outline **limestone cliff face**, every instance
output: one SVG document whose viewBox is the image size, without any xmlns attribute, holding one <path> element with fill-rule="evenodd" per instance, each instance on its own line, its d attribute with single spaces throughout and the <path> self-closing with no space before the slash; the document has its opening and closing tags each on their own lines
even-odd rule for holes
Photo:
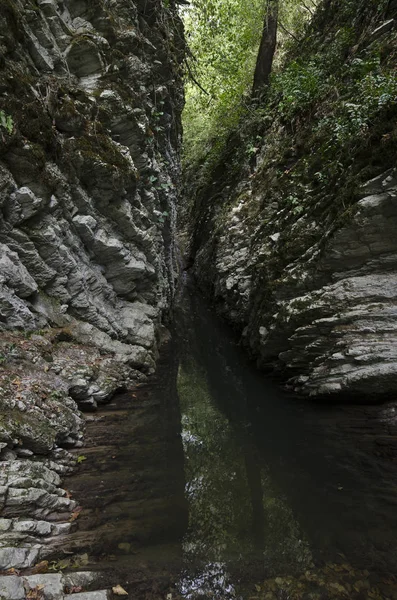
<svg viewBox="0 0 397 600">
<path fill-rule="evenodd" d="M 71 528 L 77 503 L 61 487 L 61 478 L 75 466 L 77 457 L 68 451 L 83 446 L 84 420 L 78 408 L 92 410 L 112 397 L 116 390 L 131 387 L 154 370 L 160 327 L 172 303 L 177 270 L 174 247 L 175 203 L 179 180 L 180 115 L 183 105 L 181 66 L 184 51 L 183 30 L 173 2 L 153 0 L 0 0 L 0 499 L 0 570 L 29 567 L 51 554 Z M 17 598 L 11 579 L 0 577 L 0 597 Z"/>
<path fill-rule="evenodd" d="M 174 251 L 175 197 L 179 173 L 180 114 L 183 103 L 180 65 L 183 52 L 183 32 L 174 7 L 157 0 L 126 0 L 93 2 L 89 0 L 1 0 L 0 23 L 1 75 L 0 80 L 1 110 L 14 121 L 12 131 L 1 128 L 0 143 L 0 329 L 37 330 L 49 325 L 62 325 L 83 322 L 113 338 L 146 349 L 149 367 L 156 346 L 156 328 L 172 300 L 176 270 Z"/>
<path fill-rule="evenodd" d="M 212 287 L 219 311 L 242 330 L 243 339 L 258 358 L 259 367 L 275 369 L 291 376 L 289 383 L 297 391 L 314 396 L 341 393 L 375 398 L 395 391 L 397 374 L 397 238 L 397 173 L 390 171 L 363 186 L 354 213 L 341 228 L 327 230 L 296 260 L 285 266 L 278 279 L 271 279 L 271 260 L 295 234 L 297 247 L 301 242 L 300 236 L 311 235 L 320 228 L 313 218 L 302 217 L 285 230 L 281 214 L 271 220 L 266 236 L 259 236 L 261 224 L 254 225 L 246 207 L 252 200 L 250 193 L 232 205 L 216 228 L 210 244 L 204 245 L 197 254 L 195 268 L 202 285 Z M 267 264 L 267 279 L 260 267 Z M 208 271 L 205 264 L 213 264 Z"/>
<path fill-rule="evenodd" d="M 294 390 L 314 397 L 325 395 L 357 397 L 375 400 L 397 391 L 397 195 L 395 101 L 383 112 L 381 107 L 357 137 L 349 136 L 342 142 L 334 137 L 336 126 L 350 127 L 350 120 L 340 117 L 350 101 L 363 112 L 360 99 L 350 100 L 355 83 L 351 72 L 371 56 L 389 57 L 387 68 L 395 69 L 395 36 L 393 32 L 396 7 L 392 2 L 382 19 L 373 7 L 358 1 L 354 25 L 356 38 L 346 45 L 335 69 L 343 65 L 345 82 L 335 81 L 334 99 L 327 94 L 294 121 L 282 121 L 276 104 L 265 125 L 259 115 L 251 128 L 258 154 L 250 159 L 245 147 L 254 145 L 244 132 L 244 124 L 231 138 L 218 166 L 195 193 L 193 213 L 194 229 L 192 245 L 195 272 L 201 285 L 214 299 L 219 312 L 232 322 L 261 368 L 279 372 Z M 335 59 L 335 45 L 343 5 L 329 0 L 322 13 L 328 38 L 320 32 L 310 38 L 323 64 Z M 335 124 L 322 139 L 319 132 L 327 120 Z"/>
</svg>

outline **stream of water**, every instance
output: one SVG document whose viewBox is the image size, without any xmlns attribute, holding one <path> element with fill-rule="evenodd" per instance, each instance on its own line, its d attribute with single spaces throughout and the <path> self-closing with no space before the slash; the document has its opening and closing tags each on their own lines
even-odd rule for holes
<svg viewBox="0 0 397 600">
<path fill-rule="evenodd" d="M 397 570 L 397 439 L 393 406 L 325 406 L 286 396 L 251 365 L 226 325 L 220 322 L 194 288 L 187 289 L 176 310 L 176 334 L 164 347 L 155 378 L 134 393 L 121 396 L 88 421 L 86 458 L 79 472 L 67 482 L 70 490 L 83 506 L 69 550 L 88 553 L 91 568 L 103 570 L 112 584 L 121 583 L 134 598 L 209 598 L 298 598 L 278 592 L 277 584 L 295 581 L 319 585 L 321 594 L 312 598 L 361 597 L 397 598 L 396 574 Z M 272 579 L 269 590 L 261 584 Z"/>
</svg>

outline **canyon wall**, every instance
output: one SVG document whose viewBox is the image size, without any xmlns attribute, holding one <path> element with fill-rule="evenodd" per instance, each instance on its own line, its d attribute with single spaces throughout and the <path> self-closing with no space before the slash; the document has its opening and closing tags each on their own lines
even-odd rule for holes
<svg viewBox="0 0 397 600">
<path fill-rule="evenodd" d="M 120 389 L 132 386 L 154 371 L 159 341 L 171 307 L 178 270 L 175 249 L 176 196 L 179 184 L 180 116 L 183 105 L 182 65 L 184 53 L 183 28 L 173 1 L 142 0 L 0 0 L 0 467 L 0 570 L 30 566 L 51 554 L 52 540 L 67 533 L 73 525 L 71 515 L 78 505 L 61 487 L 61 479 L 77 462 L 68 449 L 83 446 L 84 421 L 78 408 L 93 410 Z"/>
<path fill-rule="evenodd" d="M 323 3 L 300 46 L 292 49 L 285 60 L 284 69 L 274 85 L 282 89 L 256 103 L 229 138 L 219 158 L 209 157 L 200 170 L 192 200 L 192 232 L 191 257 L 200 286 L 212 297 L 219 312 L 232 323 L 260 367 L 281 376 L 292 390 L 306 395 L 376 401 L 395 394 L 397 387 L 397 200 L 396 61 L 395 3 L 369 3 L 358 0 L 346 4 L 331 0 Z"/>
<path fill-rule="evenodd" d="M 176 273 L 174 248 L 175 196 L 179 173 L 180 114 L 183 104 L 180 64 L 183 51 L 183 32 L 174 9 L 164 9 L 157 0 L 109 2 L 71 1 L 14 2 L 3 0 L 1 15 L 1 90 L 3 114 L 12 118 L 11 128 L 2 127 L 0 152 L 1 182 L 0 244 L 1 248 L 0 329 L 38 330 L 48 325 L 62 325 L 77 319 L 115 339 L 152 351 L 155 347 L 155 323 L 170 306 Z"/>
</svg>

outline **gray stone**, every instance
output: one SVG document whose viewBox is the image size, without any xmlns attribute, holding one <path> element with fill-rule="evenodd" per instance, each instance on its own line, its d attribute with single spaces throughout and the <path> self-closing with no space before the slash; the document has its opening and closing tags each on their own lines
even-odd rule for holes
<svg viewBox="0 0 397 600">
<path fill-rule="evenodd" d="M 15 521 L 13 525 L 13 529 L 14 531 L 30 533 L 35 534 L 42 536 L 49 535 L 52 529 L 51 524 L 45 521 Z"/>
<path fill-rule="evenodd" d="M 8 209 L 10 212 L 10 221 L 14 224 L 19 223 L 30 218 L 43 208 L 45 201 L 41 198 L 36 197 L 30 188 L 26 187 L 21 187 L 11 194 L 10 199 L 10 203 Z"/>
<path fill-rule="evenodd" d="M 0 598 L 7 600 L 25 600 L 25 591 L 22 580 L 19 576 L 11 575 L 9 576 L 0 576 Z"/>
<path fill-rule="evenodd" d="M 39 574 L 35 575 L 25 576 L 23 578 L 25 585 L 32 589 L 36 588 L 38 586 L 44 586 L 42 589 L 44 596 L 46 600 L 63 600 L 64 596 L 63 591 L 64 587 L 62 574 Z"/>
<path fill-rule="evenodd" d="M 85 588 L 91 585 L 98 579 L 99 575 L 97 572 L 81 571 L 82 572 L 68 573 L 64 573 L 64 584 L 66 588 L 79 587 Z"/>
<path fill-rule="evenodd" d="M 31 567 L 33 565 L 38 562 L 39 554 L 39 548 L 9 547 L 0 547 L 0 570 L 7 570 L 13 568 L 19 569 Z"/>
<path fill-rule="evenodd" d="M 12 524 L 12 520 L 10 519 L 8 519 L 0 518 L 0 532 L 3 532 L 7 531 L 11 528 Z"/>
<path fill-rule="evenodd" d="M 34 280 L 19 259 L 18 255 L 10 250 L 6 245 L 0 243 L 0 282 L 5 284 L 14 291 L 21 298 L 25 298 L 30 296 L 37 291 L 37 285 Z"/>
<path fill-rule="evenodd" d="M 85 592 L 73 594 L 73 600 L 109 600 L 110 596 L 110 592 L 106 590 L 99 590 L 101 591 L 97 591 Z"/>
</svg>

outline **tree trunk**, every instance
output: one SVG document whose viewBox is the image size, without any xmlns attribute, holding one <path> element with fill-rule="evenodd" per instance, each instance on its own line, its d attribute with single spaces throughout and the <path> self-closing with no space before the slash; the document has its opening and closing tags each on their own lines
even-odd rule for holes
<svg viewBox="0 0 397 600">
<path fill-rule="evenodd" d="M 268 7 L 264 23 L 263 31 L 254 74 L 253 93 L 254 97 L 264 87 L 269 85 L 269 81 L 277 42 L 278 13 L 279 5 L 279 0 L 268 0 Z"/>
</svg>

